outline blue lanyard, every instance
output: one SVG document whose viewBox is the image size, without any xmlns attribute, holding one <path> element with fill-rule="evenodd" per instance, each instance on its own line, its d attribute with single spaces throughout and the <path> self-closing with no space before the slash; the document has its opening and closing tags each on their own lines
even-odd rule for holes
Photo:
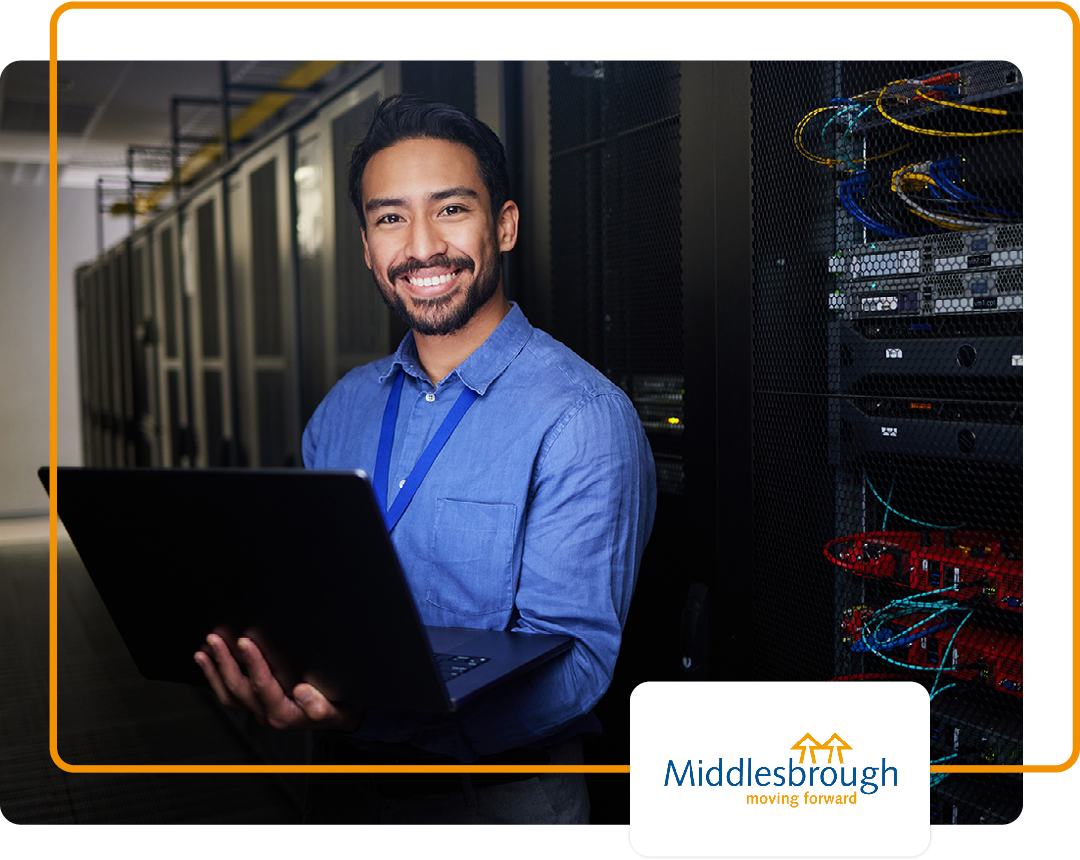
<svg viewBox="0 0 1080 860">
<path fill-rule="evenodd" d="M 392 506 L 387 510 L 389 467 L 404 376 L 403 370 L 399 367 L 383 414 L 373 486 L 380 511 L 384 513 L 387 531 L 392 531 L 420 486 L 438 455 L 466 412 L 479 395 L 466 385 L 410 473 L 401 491 L 396 497 Z"/>
</svg>

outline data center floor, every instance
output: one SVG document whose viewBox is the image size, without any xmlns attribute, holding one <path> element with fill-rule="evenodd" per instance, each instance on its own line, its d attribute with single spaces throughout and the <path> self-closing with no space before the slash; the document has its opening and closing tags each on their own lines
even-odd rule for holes
<svg viewBox="0 0 1080 860">
<path fill-rule="evenodd" d="M 23 823 L 298 823 L 302 785 L 272 774 L 67 773 L 56 766 L 49 755 L 49 551 L 46 526 L 39 521 L 0 521 L 0 810 L 9 821 Z M 181 764 L 260 764 L 246 736 L 203 691 L 182 685 L 147 681 L 138 674 L 70 542 L 62 539 L 58 549 L 57 617 L 58 751 L 65 762 L 82 765 Z"/>
</svg>

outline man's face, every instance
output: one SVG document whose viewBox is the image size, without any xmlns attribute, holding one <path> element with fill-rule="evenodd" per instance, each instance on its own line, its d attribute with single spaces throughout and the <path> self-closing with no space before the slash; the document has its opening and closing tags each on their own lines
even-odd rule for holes
<svg viewBox="0 0 1080 860">
<path fill-rule="evenodd" d="M 366 226 L 364 235 L 365 259 L 387 304 L 419 335 L 449 335 L 465 325 L 501 288 L 500 252 L 510 250 L 516 241 L 517 207 L 511 200 L 504 205 L 496 222 L 474 153 L 463 145 L 436 139 L 404 140 L 376 153 L 367 164 L 362 177 L 362 195 Z"/>
</svg>

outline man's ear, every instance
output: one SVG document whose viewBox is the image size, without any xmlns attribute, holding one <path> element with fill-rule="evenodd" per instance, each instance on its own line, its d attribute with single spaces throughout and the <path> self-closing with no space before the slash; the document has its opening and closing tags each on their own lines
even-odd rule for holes
<svg viewBox="0 0 1080 860">
<path fill-rule="evenodd" d="M 364 247 L 364 254 L 365 262 L 370 271 L 373 267 L 365 227 L 361 224 L 361 234 Z"/>
<path fill-rule="evenodd" d="M 508 200 L 500 211 L 497 224 L 497 233 L 499 252 L 505 252 L 511 250 L 516 244 L 518 232 L 519 211 L 515 202 Z"/>
</svg>

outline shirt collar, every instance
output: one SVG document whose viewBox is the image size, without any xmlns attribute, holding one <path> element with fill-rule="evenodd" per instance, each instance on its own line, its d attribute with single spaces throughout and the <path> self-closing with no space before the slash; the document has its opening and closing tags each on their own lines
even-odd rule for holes
<svg viewBox="0 0 1080 860">
<path fill-rule="evenodd" d="M 519 353 L 531 336 L 533 328 L 516 303 L 511 302 L 511 310 L 484 342 L 449 375 L 457 375 L 465 385 L 483 395 L 494 380 L 500 376 Z M 419 362 L 412 331 L 408 331 L 401 342 L 386 372 L 378 380 L 384 382 L 395 375 L 399 366 L 415 378 L 429 381 Z"/>
</svg>

